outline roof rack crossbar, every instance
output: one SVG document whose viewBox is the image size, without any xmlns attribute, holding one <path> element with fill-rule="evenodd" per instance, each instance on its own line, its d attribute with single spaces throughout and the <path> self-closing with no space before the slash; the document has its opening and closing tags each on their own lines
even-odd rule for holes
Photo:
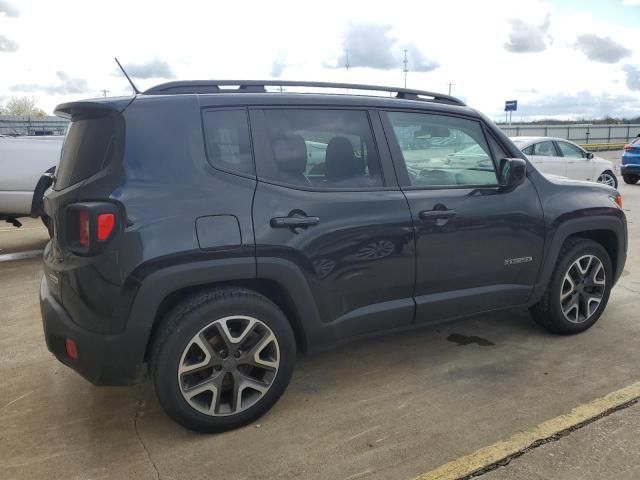
<svg viewBox="0 0 640 480">
<path fill-rule="evenodd" d="M 465 106 L 464 102 L 453 96 L 434 92 L 397 87 L 357 84 L 304 81 L 252 80 L 209 80 L 199 81 L 174 81 L 155 86 L 142 93 L 146 95 L 179 94 L 192 93 L 192 94 L 207 93 L 267 92 L 265 87 L 305 87 L 386 92 L 395 93 L 397 98 L 401 99 L 420 100 L 424 97 L 430 97 L 435 101 Z M 221 87 L 237 87 L 235 88 L 219 88 Z"/>
</svg>

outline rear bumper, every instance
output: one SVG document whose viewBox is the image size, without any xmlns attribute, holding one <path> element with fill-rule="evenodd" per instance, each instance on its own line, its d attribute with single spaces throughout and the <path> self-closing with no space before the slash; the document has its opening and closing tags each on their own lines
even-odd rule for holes
<svg viewBox="0 0 640 480">
<path fill-rule="evenodd" d="M 48 349 L 55 355 L 60 362 L 71 368 L 95 385 L 130 385 L 136 383 L 144 372 L 144 366 L 137 357 L 138 349 L 131 348 L 131 341 L 127 341 L 125 333 L 117 335 L 101 335 L 85 330 L 74 323 L 64 309 L 51 294 L 45 276 L 41 280 L 40 295 L 40 304 L 45 338 Z M 74 360 L 68 357 L 64 343 L 67 338 L 74 340 L 77 346 L 78 358 Z"/>
<path fill-rule="evenodd" d="M 620 170 L 622 175 L 640 175 L 640 164 L 626 164 L 620 166 Z"/>
</svg>

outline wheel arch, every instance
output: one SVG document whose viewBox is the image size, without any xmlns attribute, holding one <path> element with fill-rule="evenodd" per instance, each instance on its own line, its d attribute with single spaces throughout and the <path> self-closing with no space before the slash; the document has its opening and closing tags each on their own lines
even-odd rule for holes
<svg viewBox="0 0 640 480">
<path fill-rule="evenodd" d="M 528 303 L 533 306 L 542 297 L 553 272 L 563 246 L 571 238 L 585 238 L 596 242 L 603 246 L 610 257 L 614 274 L 614 284 L 621 275 L 626 259 L 627 237 L 626 224 L 623 213 L 618 210 L 618 215 L 600 215 L 581 218 L 575 218 L 561 224 L 556 228 L 551 238 L 547 240 L 547 246 L 545 250 L 545 255 L 538 279 Z"/>
<path fill-rule="evenodd" d="M 146 361 L 155 335 L 162 320 L 174 305 L 190 296 L 206 290 L 232 286 L 253 290 L 267 297 L 281 309 L 291 324 L 299 351 L 306 352 L 308 348 L 312 322 L 318 321 L 318 313 L 309 287 L 302 273 L 293 263 L 274 258 L 277 268 L 265 268 L 261 275 L 257 275 L 255 257 L 247 258 L 232 258 L 182 264 L 163 268 L 155 271 L 142 280 L 128 315 L 127 329 L 133 348 L 138 350 L 141 364 Z"/>
<path fill-rule="evenodd" d="M 266 297 L 283 311 L 293 330 L 296 342 L 297 348 L 304 353 L 307 348 L 307 341 L 297 308 L 291 297 L 283 286 L 274 280 L 259 278 L 248 278 L 231 280 L 211 282 L 179 288 L 171 292 L 163 298 L 156 310 L 146 344 L 144 356 L 144 362 L 148 360 L 157 333 L 160 329 L 164 318 L 174 306 L 190 297 L 209 291 L 230 287 L 239 287 L 254 291 Z"/>
</svg>

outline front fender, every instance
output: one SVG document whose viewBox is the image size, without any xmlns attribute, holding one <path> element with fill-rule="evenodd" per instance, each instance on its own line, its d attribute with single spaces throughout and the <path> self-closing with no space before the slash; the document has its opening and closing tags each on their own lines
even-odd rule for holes
<svg viewBox="0 0 640 480">
<path fill-rule="evenodd" d="M 608 212 L 616 212 L 615 214 L 607 213 L 595 215 L 579 211 L 570 213 L 574 218 L 559 217 L 550 228 L 545 246 L 544 260 L 541 266 L 536 285 L 528 302 L 529 307 L 541 299 L 547 287 L 554 269 L 557 263 L 562 246 L 568 237 L 583 233 L 588 236 L 589 232 L 600 231 L 612 232 L 615 236 L 617 253 L 616 258 L 612 258 L 614 273 L 614 285 L 622 273 L 626 259 L 627 241 L 627 228 L 624 214 L 621 210 L 607 209 Z"/>
</svg>

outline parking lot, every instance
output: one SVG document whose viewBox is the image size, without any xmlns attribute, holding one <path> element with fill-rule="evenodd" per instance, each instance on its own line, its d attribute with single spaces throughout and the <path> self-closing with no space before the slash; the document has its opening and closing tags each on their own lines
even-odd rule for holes
<svg viewBox="0 0 640 480">
<path fill-rule="evenodd" d="M 354 343 L 332 351 L 300 359 L 291 385 L 279 403 L 257 423 L 220 435 L 197 435 L 178 426 L 163 413 L 148 381 L 131 388 L 96 388 L 56 360 L 46 349 L 42 332 L 37 294 L 41 275 L 40 259 L 34 255 L 22 258 L 7 255 L 42 249 L 48 233 L 37 220 L 26 221 L 20 230 L 0 225 L 0 418 L 0 479 L 163 478 L 260 479 L 452 478 L 515 452 L 512 462 L 485 474 L 487 478 L 638 478 L 640 408 L 632 402 L 639 396 L 640 318 L 637 307 L 640 291 L 640 186 L 620 185 L 629 227 L 629 249 L 626 267 L 604 314 L 594 328 L 576 337 L 551 336 L 533 323 L 527 311 L 513 310 L 482 315 L 435 327 Z M 557 437 L 523 453 L 527 441 L 553 437 Z M 608 414 L 622 404 L 625 408 Z M 616 159 L 617 151 L 606 155 Z"/>
</svg>

